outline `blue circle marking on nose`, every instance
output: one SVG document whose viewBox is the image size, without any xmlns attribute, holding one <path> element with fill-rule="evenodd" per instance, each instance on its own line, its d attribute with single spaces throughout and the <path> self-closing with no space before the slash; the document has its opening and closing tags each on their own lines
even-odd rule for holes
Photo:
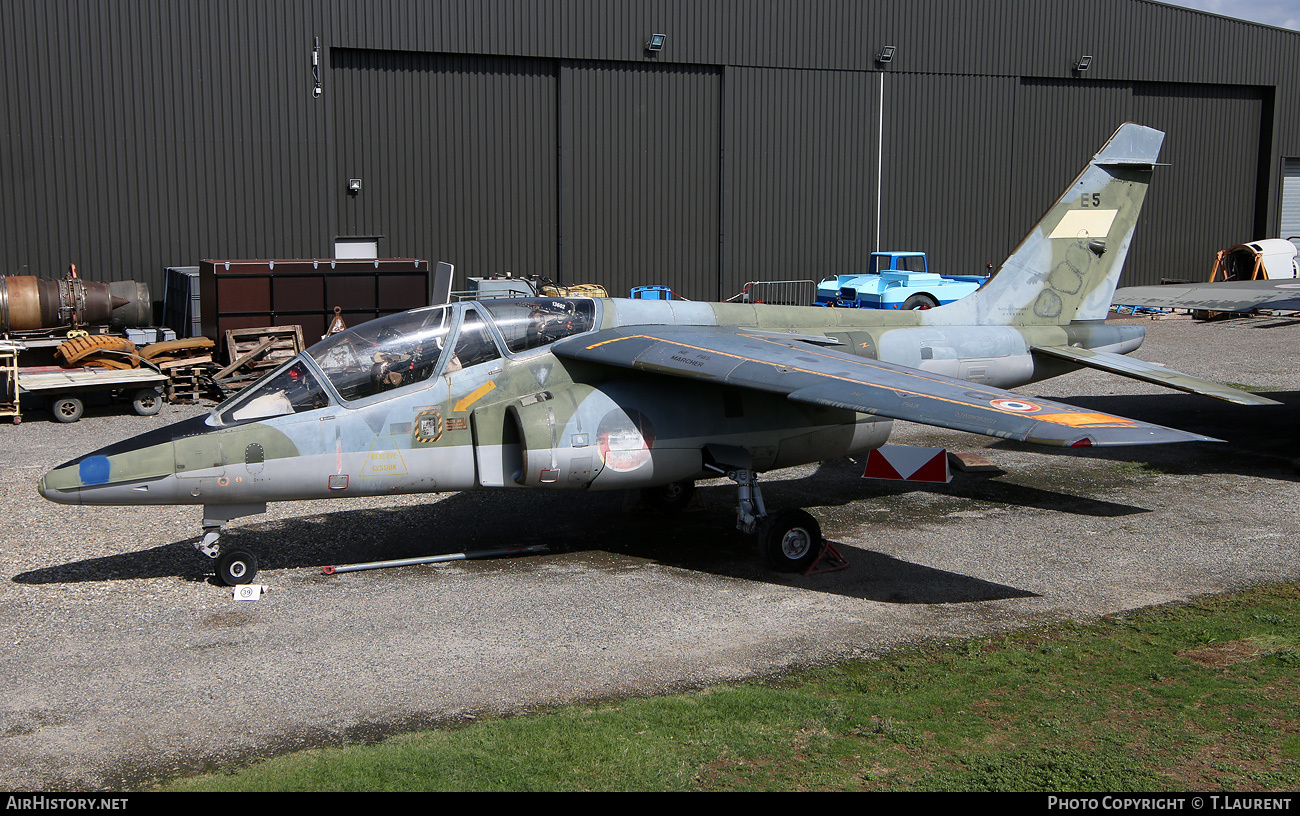
<svg viewBox="0 0 1300 816">
<path fill-rule="evenodd" d="M 79 466 L 79 478 L 83 485 L 96 485 L 103 484 L 109 481 L 110 469 L 110 463 L 107 456 L 93 456 L 82 460 Z"/>
</svg>

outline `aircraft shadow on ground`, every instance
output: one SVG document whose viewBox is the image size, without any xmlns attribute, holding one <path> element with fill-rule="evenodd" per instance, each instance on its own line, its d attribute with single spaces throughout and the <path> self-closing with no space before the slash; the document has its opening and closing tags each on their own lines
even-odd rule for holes
<svg viewBox="0 0 1300 816">
<path fill-rule="evenodd" d="M 809 576 L 772 573 L 766 566 L 752 539 L 735 530 L 736 486 L 719 480 L 700 487 L 690 510 L 670 516 L 638 506 L 634 494 L 611 492 L 488 491 L 453 494 L 431 503 L 379 509 L 352 510 L 266 522 L 250 518 L 223 533 L 223 547 L 248 549 L 258 554 L 262 569 L 311 569 L 310 576 L 330 580 L 316 571 L 326 566 L 412 558 L 476 550 L 546 546 L 552 555 L 512 560 L 510 569 L 540 568 L 551 557 L 582 558 L 592 569 L 626 568 L 626 562 L 602 559 L 601 553 L 648 560 L 688 570 L 892 603 L 959 603 L 1032 596 L 1030 592 L 901 560 L 879 552 L 835 542 L 850 564 L 846 570 Z M 813 512 L 907 494 L 926 493 L 1001 506 L 1044 509 L 1095 517 L 1114 517 L 1147 512 L 1141 508 L 961 473 L 948 486 L 861 480 L 861 461 L 842 459 L 822 464 L 810 477 L 763 480 L 768 509 L 804 506 Z M 213 562 L 194 551 L 196 537 L 133 552 L 56 565 L 19 574 L 11 580 L 27 584 L 90 582 L 177 576 L 187 580 L 215 583 Z M 928 512 L 924 498 L 905 523 L 937 523 L 951 509 Z M 873 516 L 872 522 L 888 522 L 889 516 Z"/>
<path fill-rule="evenodd" d="M 380 509 L 353 510 L 267 522 L 251 518 L 223 534 L 223 546 L 248 548 L 260 556 L 262 569 L 300 569 L 481 550 L 542 545 L 559 554 L 612 553 L 705 573 L 894 603 L 955 603 L 1031 596 L 1029 592 L 900 560 L 879 552 L 841 545 L 850 568 L 814 576 L 775 574 L 766 568 L 752 540 L 734 529 L 736 486 L 719 480 L 701 487 L 691 510 L 672 517 L 634 507 L 635 501 L 622 492 L 485 491 L 454 494 L 432 503 Z M 1157 472 L 1179 474 L 1236 474 L 1295 481 L 1300 478 L 1292 459 L 1300 432 L 1293 420 L 1300 395 L 1292 392 L 1267 395 L 1286 403 L 1280 406 L 1248 407 L 1182 394 L 1062 397 L 1073 405 L 1146 420 L 1219 438 L 1228 442 L 1066 450 L 998 440 L 990 447 L 1143 464 Z M 862 458 L 844 458 L 822 463 L 810 477 L 761 480 L 768 510 L 801 506 L 813 512 L 905 496 L 977 502 L 976 506 L 1036 509 L 1103 518 L 1147 513 L 1147 509 L 1013 481 L 1024 474 L 957 474 L 949 485 L 861 480 Z M 193 550 L 197 537 L 134 552 L 51 566 L 15 575 L 13 582 L 31 584 L 103 581 L 173 576 L 214 583 L 213 563 Z M 938 524 L 952 507 L 929 510 L 923 498 L 901 513 L 873 517 L 873 523 Z M 546 563 L 525 558 L 520 565 Z M 601 569 L 599 557 L 589 563 Z"/>
<path fill-rule="evenodd" d="M 1271 319 L 1262 319 L 1250 326 L 1251 329 L 1267 329 L 1300 325 L 1300 318 L 1290 317 L 1278 317 Z"/>
</svg>

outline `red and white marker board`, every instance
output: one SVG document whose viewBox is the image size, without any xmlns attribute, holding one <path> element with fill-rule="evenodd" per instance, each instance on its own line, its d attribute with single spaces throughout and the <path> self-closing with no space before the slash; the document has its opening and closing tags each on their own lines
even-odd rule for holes
<svg viewBox="0 0 1300 816">
<path fill-rule="evenodd" d="M 893 445 L 885 445 L 870 451 L 863 478 L 873 478 L 935 483 L 948 483 L 952 479 L 946 449 Z"/>
</svg>

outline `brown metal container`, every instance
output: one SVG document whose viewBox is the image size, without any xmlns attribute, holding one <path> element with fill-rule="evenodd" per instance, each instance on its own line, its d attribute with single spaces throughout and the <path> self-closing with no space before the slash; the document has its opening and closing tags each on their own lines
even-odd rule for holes
<svg viewBox="0 0 1300 816">
<path fill-rule="evenodd" d="M 301 325 L 306 345 L 310 346 L 324 334 L 337 306 L 347 326 L 429 304 L 432 282 L 432 266 L 427 260 L 397 258 L 370 260 L 334 259 L 228 260 L 204 260 L 200 262 L 200 305 L 203 335 L 220 340 L 227 330 L 269 326 Z"/>
</svg>

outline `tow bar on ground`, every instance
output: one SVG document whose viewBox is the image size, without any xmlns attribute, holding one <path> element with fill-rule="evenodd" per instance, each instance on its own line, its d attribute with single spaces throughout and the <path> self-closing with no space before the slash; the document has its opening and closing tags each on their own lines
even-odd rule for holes
<svg viewBox="0 0 1300 816">
<path fill-rule="evenodd" d="M 464 560 L 497 557 L 503 557 L 548 552 L 549 548 L 543 545 L 472 551 L 406 559 L 371 562 L 338 566 L 324 566 L 322 572 L 327 575 L 346 572 Z"/>
</svg>

